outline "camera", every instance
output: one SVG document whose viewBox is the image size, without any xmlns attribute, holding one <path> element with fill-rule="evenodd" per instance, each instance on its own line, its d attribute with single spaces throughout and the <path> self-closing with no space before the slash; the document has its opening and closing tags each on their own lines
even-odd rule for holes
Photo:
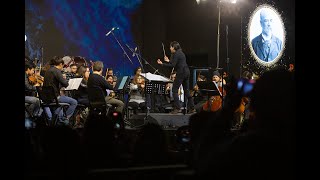
<svg viewBox="0 0 320 180">
<path fill-rule="evenodd" d="M 255 80 L 253 79 L 248 79 L 240 78 L 237 83 L 237 89 L 243 96 L 247 96 L 252 90 L 254 86 L 255 82 Z"/>
</svg>

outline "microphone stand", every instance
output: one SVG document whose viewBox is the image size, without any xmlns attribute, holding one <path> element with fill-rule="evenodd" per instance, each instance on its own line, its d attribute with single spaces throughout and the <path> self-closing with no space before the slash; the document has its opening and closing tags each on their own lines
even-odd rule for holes
<svg viewBox="0 0 320 180">
<path fill-rule="evenodd" d="M 144 119 L 144 123 L 141 125 L 135 127 L 137 128 L 145 125 L 148 119 L 149 113 L 149 108 L 150 108 L 152 107 L 148 107 L 148 103 L 147 90 L 147 83 L 145 83 L 144 92 L 145 99 L 146 109 L 146 113 Z M 144 82 L 147 82 L 148 81 L 147 76 L 147 72 L 146 74 L 144 68 L 143 64 L 142 66 L 141 58 L 140 54 L 138 54 L 132 49 L 130 48 L 128 44 L 126 44 L 127 48 L 134 54 L 132 55 L 136 55 L 140 65 L 141 65 L 142 72 L 144 72 L 145 73 L 145 77 L 146 81 Z M 140 49 L 139 52 L 140 53 Z"/>
<path fill-rule="evenodd" d="M 127 53 L 124 49 L 120 42 L 119 41 L 114 34 L 112 30 L 111 33 L 117 42 L 120 47 L 123 51 L 124 54 L 132 64 L 133 64 L 132 60 L 130 58 Z"/>
<path fill-rule="evenodd" d="M 157 73 L 162 76 L 166 77 L 164 74 L 159 72 L 158 69 L 157 69 L 153 66 L 145 59 L 142 57 L 140 52 L 140 48 L 138 46 L 138 52 L 140 53 L 135 53 L 132 49 L 128 47 L 132 53 L 136 55 L 141 65 L 142 60 L 141 62 L 142 59 L 144 62 L 144 64 L 149 65 L 154 71 L 153 75 L 154 74 L 155 74 Z"/>
</svg>

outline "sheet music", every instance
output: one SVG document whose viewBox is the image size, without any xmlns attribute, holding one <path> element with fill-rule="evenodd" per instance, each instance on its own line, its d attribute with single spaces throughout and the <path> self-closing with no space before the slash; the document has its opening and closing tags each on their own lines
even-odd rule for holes
<svg viewBox="0 0 320 180">
<path fill-rule="evenodd" d="M 73 79 L 69 79 L 68 83 L 69 83 L 68 87 L 65 88 L 65 90 L 77 90 L 79 87 L 83 78 L 71 78 Z"/>
<path fill-rule="evenodd" d="M 213 83 L 216 87 L 216 88 L 218 91 L 221 97 L 222 97 L 222 94 L 218 87 L 217 83 L 213 82 Z"/>
<path fill-rule="evenodd" d="M 173 81 L 169 79 L 160 75 L 153 74 L 149 72 L 147 73 L 142 73 L 140 74 L 148 80 L 153 81 L 169 82 L 171 82 Z"/>
</svg>

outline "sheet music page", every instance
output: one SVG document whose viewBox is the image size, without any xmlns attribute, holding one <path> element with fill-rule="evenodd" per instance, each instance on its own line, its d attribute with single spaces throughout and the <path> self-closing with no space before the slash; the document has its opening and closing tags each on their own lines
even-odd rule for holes
<svg viewBox="0 0 320 180">
<path fill-rule="evenodd" d="M 154 81 L 170 82 L 172 82 L 171 80 L 167 78 L 160 75 L 153 74 L 149 72 L 147 73 L 141 73 L 142 76 L 149 80 Z"/>
<path fill-rule="evenodd" d="M 216 87 L 216 88 L 218 91 L 221 97 L 222 97 L 222 94 L 218 87 L 217 83 L 213 82 Z"/>
<path fill-rule="evenodd" d="M 67 90 L 77 90 L 79 87 L 83 78 L 71 78 L 73 79 L 69 79 L 68 83 L 69 83 L 68 87 L 64 89 Z"/>
</svg>

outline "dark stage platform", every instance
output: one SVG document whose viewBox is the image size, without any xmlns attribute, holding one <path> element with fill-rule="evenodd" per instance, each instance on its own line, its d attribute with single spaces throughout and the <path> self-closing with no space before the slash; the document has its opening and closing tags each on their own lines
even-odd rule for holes
<svg viewBox="0 0 320 180">
<path fill-rule="evenodd" d="M 139 113 L 136 115 L 132 115 L 128 121 L 131 123 L 131 128 L 141 127 L 142 126 L 146 123 L 153 123 L 158 124 L 164 128 L 165 129 L 170 129 L 174 130 L 180 128 L 178 127 L 184 126 L 189 124 L 189 119 L 192 114 L 185 114 L 185 115 L 181 113 L 176 114 L 162 113 L 149 113 L 149 115 L 147 117 L 145 113 Z"/>
</svg>

